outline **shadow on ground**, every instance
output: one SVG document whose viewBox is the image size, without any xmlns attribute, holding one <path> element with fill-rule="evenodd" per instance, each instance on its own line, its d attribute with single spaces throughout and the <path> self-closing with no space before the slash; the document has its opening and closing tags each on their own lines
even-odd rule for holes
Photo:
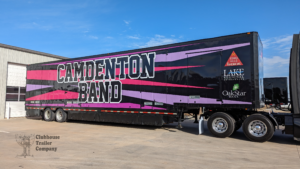
<svg viewBox="0 0 300 169">
<path fill-rule="evenodd" d="M 194 121 L 193 119 L 189 119 L 181 123 L 183 128 L 179 129 L 175 127 L 177 127 L 177 122 L 170 124 L 163 125 L 162 127 L 156 126 L 137 125 L 129 124 L 125 124 L 106 122 L 81 121 L 77 120 L 68 120 L 67 124 L 68 123 L 74 123 L 90 125 L 101 125 L 115 127 L 123 127 L 135 129 L 138 128 L 138 129 L 153 130 L 161 129 L 166 130 L 170 132 L 176 132 L 179 130 L 190 134 L 208 137 L 216 137 L 211 134 L 206 126 L 207 126 L 207 121 L 204 121 L 204 133 L 201 135 L 199 135 L 198 127 L 198 123 L 193 123 Z M 282 134 L 282 130 L 276 130 L 272 139 L 268 141 L 271 142 L 282 144 L 296 145 L 300 145 L 300 142 L 298 142 L 294 140 L 292 135 L 288 135 Z M 246 141 L 250 141 L 243 133 L 242 128 L 239 129 L 239 130 L 233 133 L 230 137 L 231 138 Z M 30 120 L 41 120 L 41 118 L 30 118 Z M 227 139 L 225 138 L 219 138 L 222 139 Z"/>
</svg>

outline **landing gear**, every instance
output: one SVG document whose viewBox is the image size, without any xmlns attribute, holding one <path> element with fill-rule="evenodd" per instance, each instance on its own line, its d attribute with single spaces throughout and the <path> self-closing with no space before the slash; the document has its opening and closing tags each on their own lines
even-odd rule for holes
<svg viewBox="0 0 300 169">
<path fill-rule="evenodd" d="M 179 109 L 178 116 L 178 126 L 176 128 L 180 129 L 183 128 L 181 124 L 181 121 L 183 113 L 183 109 Z"/>
</svg>

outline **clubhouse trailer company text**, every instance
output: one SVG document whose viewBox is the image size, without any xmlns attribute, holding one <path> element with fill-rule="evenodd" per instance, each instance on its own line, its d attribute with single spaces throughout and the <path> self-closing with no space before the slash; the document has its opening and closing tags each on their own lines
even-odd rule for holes
<svg viewBox="0 0 300 169">
<path fill-rule="evenodd" d="M 36 137 L 35 137 L 37 141 L 35 141 L 36 145 L 36 151 L 44 151 L 49 152 L 47 151 L 52 151 L 56 152 L 58 148 L 56 147 L 50 147 L 54 145 L 53 144 L 52 140 L 54 141 L 55 139 L 55 141 L 61 138 L 59 137 L 61 136 L 56 136 L 40 135 L 36 135 Z M 46 146 L 48 147 L 43 147 Z M 50 139 L 51 141 L 49 141 Z"/>
</svg>

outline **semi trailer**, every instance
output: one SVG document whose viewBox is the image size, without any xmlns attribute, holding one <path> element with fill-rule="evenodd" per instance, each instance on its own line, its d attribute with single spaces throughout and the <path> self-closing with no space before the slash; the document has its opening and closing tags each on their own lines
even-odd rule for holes
<svg viewBox="0 0 300 169">
<path fill-rule="evenodd" d="M 46 121 L 64 122 L 68 120 L 77 120 L 120 123 L 139 125 L 148 125 L 161 126 L 169 123 L 178 122 L 178 128 L 182 128 L 181 123 L 184 119 L 184 113 L 193 113 L 196 117 L 200 108 L 205 107 L 205 112 L 200 116 L 208 119 L 207 126 L 211 133 L 217 137 L 227 137 L 243 126 L 244 133 L 250 140 L 262 142 L 271 139 L 275 129 L 281 125 L 285 125 L 285 133 L 294 135 L 295 140 L 300 139 L 299 123 L 300 101 L 297 94 L 292 93 L 297 92 L 300 84 L 299 73 L 299 35 L 294 35 L 290 69 L 291 101 L 297 103 L 293 108 L 293 113 L 285 114 L 259 112 L 258 109 L 264 107 L 263 68 L 263 46 L 257 31 L 179 43 L 146 48 L 63 60 L 51 62 L 28 65 L 27 70 L 26 100 L 25 105 L 27 118 L 40 117 Z"/>
</svg>

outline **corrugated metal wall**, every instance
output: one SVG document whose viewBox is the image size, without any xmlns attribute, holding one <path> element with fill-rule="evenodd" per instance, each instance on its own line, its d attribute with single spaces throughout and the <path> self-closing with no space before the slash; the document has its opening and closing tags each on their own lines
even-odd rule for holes
<svg viewBox="0 0 300 169">
<path fill-rule="evenodd" d="M 8 67 L 8 63 L 14 63 L 26 65 L 31 64 L 37 63 L 44 62 L 59 60 L 59 59 L 54 58 L 46 56 L 35 54 L 19 51 L 0 47 L 0 119 L 4 119 L 4 116 L 6 108 L 6 102 L 5 104 L 6 94 L 7 78 L 8 74 L 7 73 Z"/>
</svg>

